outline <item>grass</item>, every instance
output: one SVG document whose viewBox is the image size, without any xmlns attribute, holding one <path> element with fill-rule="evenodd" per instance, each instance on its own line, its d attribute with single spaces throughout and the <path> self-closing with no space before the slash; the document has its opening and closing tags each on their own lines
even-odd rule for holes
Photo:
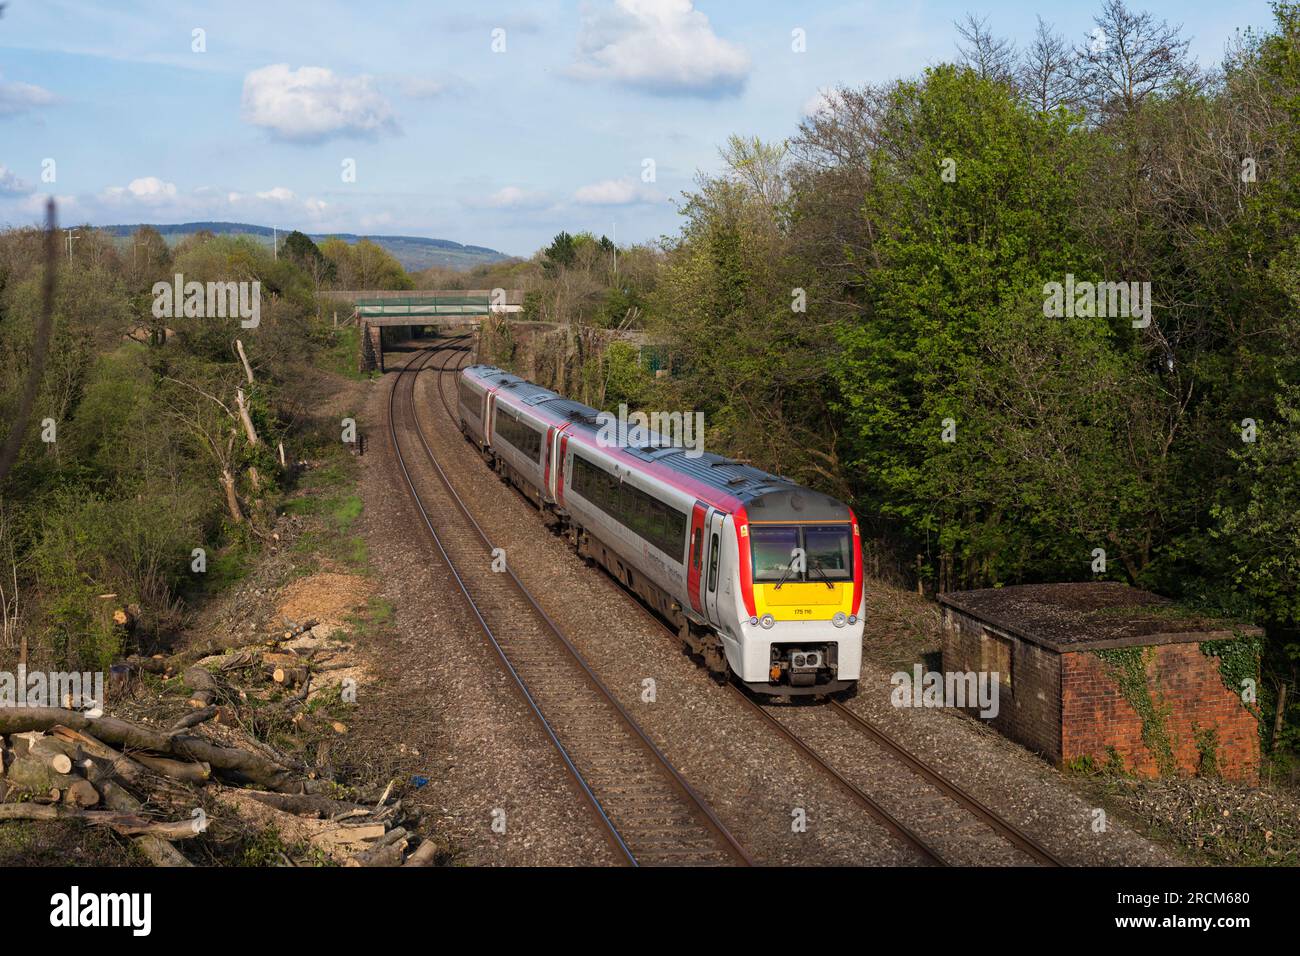
<svg viewBox="0 0 1300 956">
<path fill-rule="evenodd" d="M 395 610 L 394 606 L 391 601 L 379 596 L 371 596 L 367 602 L 367 606 L 362 612 L 348 616 L 347 623 L 351 634 L 357 638 L 369 637 L 378 633 L 392 620 Z"/>
<path fill-rule="evenodd" d="M 369 553 L 364 539 L 352 531 L 364 510 L 364 501 L 355 491 L 357 468 L 356 462 L 345 451 L 337 450 L 327 464 L 309 471 L 303 475 L 297 494 L 281 506 L 286 514 L 320 519 L 302 531 L 294 545 L 294 551 L 306 558 L 322 556 L 358 570 L 366 570 L 369 565 Z M 309 573 L 314 569 L 309 561 L 307 566 L 299 569 L 300 573 Z"/>
</svg>

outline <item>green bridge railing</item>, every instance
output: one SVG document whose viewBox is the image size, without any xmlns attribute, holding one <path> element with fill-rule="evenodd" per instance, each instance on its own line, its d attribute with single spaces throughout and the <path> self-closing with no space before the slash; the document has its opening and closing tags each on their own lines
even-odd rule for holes
<svg viewBox="0 0 1300 956">
<path fill-rule="evenodd" d="M 360 316 L 429 316 L 452 315 L 481 315 L 491 312 L 491 301 L 489 296 L 427 297 L 364 299 L 355 300 L 354 306 Z"/>
</svg>

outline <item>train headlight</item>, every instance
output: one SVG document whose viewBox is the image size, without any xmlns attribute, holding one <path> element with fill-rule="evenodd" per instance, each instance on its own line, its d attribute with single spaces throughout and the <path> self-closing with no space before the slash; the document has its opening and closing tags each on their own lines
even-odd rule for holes
<svg viewBox="0 0 1300 956">
<path fill-rule="evenodd" d="M 759 622 L 764 629 L 769 629 L 773 627 L 775 623 L 774 617 L 770 613 L 763 615 Z"/>
<path fill-rule="evenodd" d="M 752 626 L 759 626 L 759 617 L 751 617 L 748 623 Z"/>
<path fill-rule="evenodd" d="M 832 621 L 833 625 L 839 628 L 845 627 L 848 620 L 843 612 L 838 612 L 833 616 Z"/>
</svg>

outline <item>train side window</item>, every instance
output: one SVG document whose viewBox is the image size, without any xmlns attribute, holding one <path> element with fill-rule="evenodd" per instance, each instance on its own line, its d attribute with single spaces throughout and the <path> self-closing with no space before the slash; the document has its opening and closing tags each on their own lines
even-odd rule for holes
<svg viewBox="0 0 1300 956">
<path fill-rule="evenodd" d="M 719 562 L 719 537 L 717 533 L 711 535 L 709 578 L 708 583 L 708 589 L 711 593 L 715 591 L 717 583 Z"/>
<path fill-rule="evenodd" d="M 692 559 L 694 567 L 697 572 L 701 569 L 702 559 L 701 553 L 703 536 L 703 527 L 695 528 L 692 538 L 692 549 L 693 557 Z"/>
</svg>

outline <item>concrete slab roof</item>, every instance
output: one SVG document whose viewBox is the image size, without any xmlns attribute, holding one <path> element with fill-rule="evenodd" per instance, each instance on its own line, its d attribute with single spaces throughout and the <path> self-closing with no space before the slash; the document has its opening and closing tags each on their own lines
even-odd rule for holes
<svg viewBox="0 0 1300 956">
<path fill-rule="evenodd" d="M 1023 585 L 942 594 L 938 603 L 1001 632 L 1061 652 L 1131 646 L 1210 641 L 1261 635 L 1262 628 L 1194 613 L 1164 597 L 1117 582 L 1090 582 Z"/>
</svg>

